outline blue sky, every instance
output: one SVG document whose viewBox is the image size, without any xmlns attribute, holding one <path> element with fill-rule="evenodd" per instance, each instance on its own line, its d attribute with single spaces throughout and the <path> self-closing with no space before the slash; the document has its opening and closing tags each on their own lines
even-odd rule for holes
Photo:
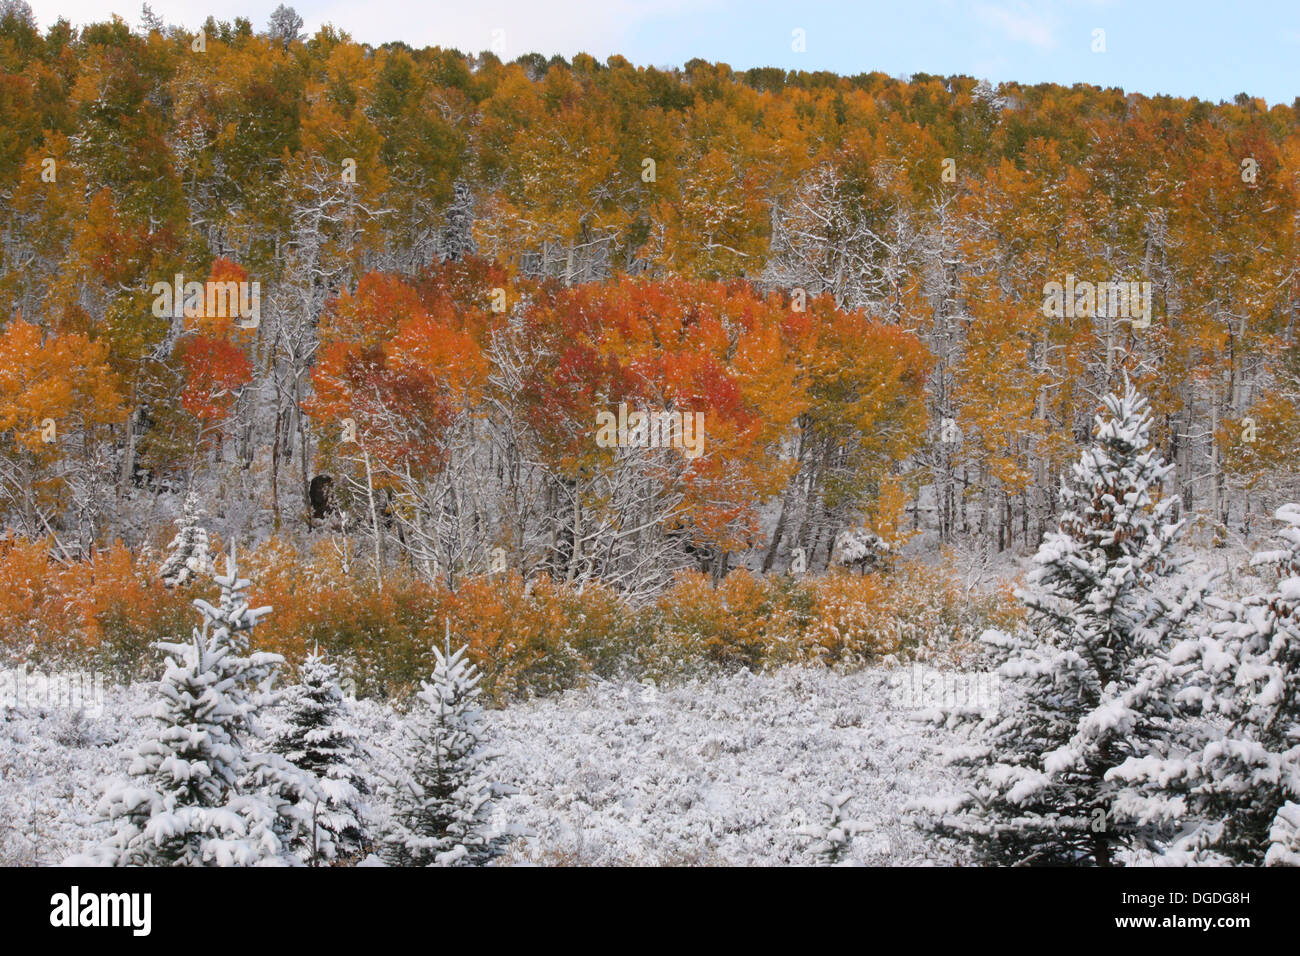
<svg viewBox="0 0 1300 956">
<path fill-rule="evenodd" d="M 438 45 L 476 51 L 501 46 L 509 59 L 530 51 L 567 56 L 586 51 L 602 59 L 615 52 L 641 65 L 680 65 L 693 57 L 726 62 L 738 69 L 766 66 L 853 73 L 877 70 L 893 75 L 916 73 L 965 74 L 1000 81 L 1090 83 L 1151 94 L 1166 93 L 1220 101 L 1241 92 L 1288 104 L 1300 95 L 1300 0 L 1257 0 L 1251 3 L 1196 0 L 851 0 L 748 0 L 464 0 L 454 3 L 413 0 L 298 0 L 292 3 L 312 31 L 329 21 L 363 42 L 378 43 L 398 38 L 413 46 Z M 247 15 L 260 30 L 276 2 L 205 2 L 201 0 L 152 0 L 153 9 L 167 22 L 195 28 L 209 13 L 222 20 Z M 29 0 L 42 26 L 62 15 L 79 24 L 117 13 L 133 24 L 140 20 L 138 0 Z M 1094 30 L 1104 30 L 1105 52 L 1093 52 Z M 794 30 L 804 30 L 805 51 L 794 51 Z"/>
</svg>

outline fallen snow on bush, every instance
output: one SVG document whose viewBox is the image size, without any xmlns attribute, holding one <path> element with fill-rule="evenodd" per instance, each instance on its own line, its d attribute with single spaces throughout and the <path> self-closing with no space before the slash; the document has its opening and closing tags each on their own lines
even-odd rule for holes
<svg viewBox="0 0 1300 956">
<path fill-rule="evenodd" d="M 815 847 L 802 831 L 825 823 L 824 798 L 850 791 L 844 815 L 861 825 L 844 854 L 848 863 L 911 865 L 948 861 L 942 850 L 913 829 L 902 808 L 916 797 L 952 787 L 928 745 L 940 731 L 916 719 L 916 712 L 899 706 L 887 670 L 869 670 L 851 674 L 792 668 L 767 675 L 740 674 L 664 688 L 636 684 L 595 686 L 486 714 L 494 747 L 502 754 L 493 771 L 507 792 L 498 800 L 493 822 L 518 834 L 502 862 L 556 864 L 803 864 L 816 862 Z M 0 708 L 0 863 L 54 864 L 108 835 L 93 813 L 103 783 L 125 772 L 127 754 L 149 729 L 150 685 L 108 690 L 101 716 L 78 721 L 62 710 Z M 355 722 L 380 771 L 397 758 L 398 715 L 382 703 L 357 702 Z M 271 714 L 267 729 L 274 731 L 279 717 Z"/>
</svg>

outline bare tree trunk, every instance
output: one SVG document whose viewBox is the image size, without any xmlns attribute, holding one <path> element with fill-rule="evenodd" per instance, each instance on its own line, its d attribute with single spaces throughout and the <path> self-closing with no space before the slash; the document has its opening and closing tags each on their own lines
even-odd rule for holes
<svg viewBox="0 0 1300 956">
<path fill-rule="evenodd" d="M 273 519 L 273 528 L 279 532 L 281 525 L 281 517 L 278 496 L 278 486 L 280 455 L 281 429 L 282 425 L 279 392 L 277 388 L 277 393 L 273 439 L 271 451 L 271 496 Z"/>
<path fill-rule="evenodd" d="M 300 448 L 301 480 L 301 490 L 305 517 L 309 527 L 311 519 L 310 484 L 309 443 L 306 422 L 306 417 L 302 412 L 301 377 L 295 381 L 295 405 L 298 411 L 298 431 Z"/>
<path fill-rule="evenodd" d="M 371 464 L 368 451 L 364 451 L 363 456 L 365 467 L 367 486 L 367 494 L 374 536 L 374 565 L 378 590 L 382 592 L 383 586 L 382 541 L 382 531 L 378 519 L 375 497 Z"/>
<path fill-rule="evenodd" d="M 768 548 L 762 566 L 762 570 L 765 574 L 769 572 L 773 564 L 781 540 L 784 534 L 788 515 L 789 498 L 788 493 L 782 497 L 782 507 Z"/>
</svg>

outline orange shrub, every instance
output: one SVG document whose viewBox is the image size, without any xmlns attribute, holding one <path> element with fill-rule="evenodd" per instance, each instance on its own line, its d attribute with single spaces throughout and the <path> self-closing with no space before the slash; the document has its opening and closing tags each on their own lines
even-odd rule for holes
<svg viewBox="0 0 1300 956">
<path fill-rule="evenodd" d="M 528 590 L 519 574 L 512 572 L 496 578 L 480 577 L 467 580 L 450 601 L 451 627 L 459 639 L 468 642 L 471 656 L 483 671 L 485 691 L 497 698 L 518 697 L 532 691 L 544 693 L 574 685 L 585 669 L 582 655 L 573 642 L 567 619 L 576 602 L 566 600 L 561 588 L 544 578 Z"/>
<path fill-rule="evenodd" d="M 243 571 L 253 582 L 250 594 L 256 603 L 274 608 L 257 631 L 257 645 L 297 662 L 316 647 L 338 658 L 360 692 L 403 697 L 413 692 L 433 668 L 432 648 L 444 645 L 448 623 L 453 644 L 468 644 L 471 658 L 482 670 L 484 692 L 495 702 L 572 687 L 587 674 L 613 675 L 635 649 L 628 610 L 611 590 L 595 584 L 580 590 L 542 578 L 527 585 L 517 573 L 467 578 L 454 593 L 399 566 L 385 572 L 382 590 L 365 570 L 345 573 L 336 551 L 326 543 L 307 560 L 285 542 L 273 538 L 255 550 Z"/>
<path fill-rule="evenodd" d="M 813 623 L 802 642 L 805 654 L 835 665 L 855 665 L 882 658 L 930 659 L 937 656 L 958 658 L 975 653 L 978 636 L 986 627 L 1009 627 L 1020 615 L 1020 608 L 1006 586 L 991 593 L 964 593 L 958 585 L 951 558 L 947 555 L 942 562 L 932 565 L 916 560 L 901 562 L 887 574 L 859 575 L 841 571 L 818 578 L 811 583 L 814 598 Z"/>
<path fill-rule="evenodd" d="M 802 655 L 805 659 L 817 659 L 829 665 L 857 664 L 878 656 L 894 653 L 898 648 L 898 636 L 890 602 L 894 590 L 892 581 L 878 574 L 860 575 L 839 571 L 813 582 L 813 621 L 800 643 Z"/>
<path fill-rule="evenodd" d="M 73 594 L 64 587 L 61 566 L 54 562 L 51 553 L 51 543 L 47 540 L 31 541 L 20 538 L 0 542 L 0 643 L 8 660 L 14 662 L 44 655 L 56 634 L 73 634 L 81 620 L 73 599 Z"/>
<path fill-rule="evenodd" d="M 346 675 L 355 682 L 357 693 L 406 696 L 432 670 L 434 631 L 440 634 L 445 602 L 443 592 L 401 567 L 385 571 L 381 588 L 366 567 L 354 565 L 349 574 L 326 542 L 308 559 L 286 541 L 273 537 L 257 548 L 241 566 L 241 574 L 251 579 L 250 598 L 255 605 L 268 605 L 274 610 L 257 629 L 256 642 L 260 649 L 282 654 L 292 666 L 316 649 L 338 659 Z"/>
<path fill-rule="evenodd" d="M 55 561 L 52 542 L 18 540 L 0 546 L 0 645 L 9 661 L 58 662 L 82 659 L 129 679 L 148 672 L 153 659 L 149 653 L 151 643 L 189 632 L 189 592 L 164 589 L 154 573 L 118 541 L 82 561 Z"/>
<path fill-rule="evenodd" d="M 658 637 L 670 660 L 685 668 L 695 658 L 724 668 L 745 667 L 755 671 L 765 664 L 792 659 L 811 606 L 802 583 L 787 577 L 759 577 L 744 569 L 737 569 L 715 587 L 707 576 L 694 571 L 681 574 L 656 604 Z"/>
<path fill-rule="evenodd" d="M 241 574 L 251 580 L 251 602 L 273 608 L 253 638 L 258 649 L 281 653 L 292 667 L 316 648 L 335 658 L 360 694 L 406 697 L 428 676 L 449 623 L 453 644 L 465 644 L 483 673 L 485 694 L 495 702 L 560 691 L 591 677 L 672 677 L 711 668 L 756 670 L 791 662 L 854 666 L 875 660 L 965 655 L 985 626 L 1011 627 L 1020 609 L 1007 591 L 968 595 L 957 585 L 950 558 L 933 567 L 913 560 L 870 575 L 839 572 L 821 577 L 757 576 L 742 568 L 717 584 L 701 573 L 682 573 L 654 605 L 634 609 L 603 585 L 574 586 L 544 578 L 526 583 L 517 573 L 469 578 L 453 593 L 401 566 L 387 569 L 380 585 L 364 561 L 342 554 L 327 540 L 306 554 L 284 539 L 272 538 L 241 558 Z M 176 591 L 163 587 L 151 562 L 134 557 L 118 542 L 80 562 L 55 561 L 50 541 L 0 542 L 0 647 L 9 661 L 78 661 L 110 669 L 124 679 L 155 674 L 158 660 L 151 643 L 187 635 L 195 622 L 193 597 L 215 598 L 215 585 L 204 581 Z"/>
</svg>

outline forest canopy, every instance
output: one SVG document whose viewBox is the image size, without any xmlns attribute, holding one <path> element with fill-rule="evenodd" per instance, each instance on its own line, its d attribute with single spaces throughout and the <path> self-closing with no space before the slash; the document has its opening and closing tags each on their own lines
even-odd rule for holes
<svg viewBox="0 0 1300 956">
<path fill-rule="evenodd" d="M 1300 362 L 1295 329 L 1300 289 L 1300 104 L 1270 106 L 1245 94 L 1221 104 L 1083 86 L 990 84 L 972 77 L 747 70 L 695 59 L 676 70 L 529 54 L 507 63 L 488 53 L 359 44 L 332 26 L 306 38 L 280 21 L 259 32 L 245 18 L 181 29 L 160 22 L 38 26 L 24 4 L 9 1 L 0 12 L 0 511 L 11 535 L 53 538 L 62 557 L 85 557 L 114 539 L 159 544 L 186 491 L 198 489 L 226 535 L 332 532 L 366 537 L 378 568 L 396 560 L 432 577 L 476 573 L 499 563 L 572 581 L 598 578 L 631 591 L 663 587 L 675 569 L 827 567 L 849 533 L 884 541 L 902 527 L 1032 549 L 1058 512 L 1061 478 L 1087 439 L 1102 397 L 1128 378 L 1151 398 L 1154 442 L 1177 469 L 1167 491 L 1222 531 L 1245 528 L 1295 492 Z M 666 414 L 703 413 L 705 453 L 693 459 L 668 448 L 600 448 L 597 416 L 624 407 Z M 244 294 L 240 311 L 207 308 L 214 287 Z M 1131 301 L 1088 292 L 1110 283 L 1137 291 Z M 189 303 L 157 307 L 159 283 Z"/>
</svg>

